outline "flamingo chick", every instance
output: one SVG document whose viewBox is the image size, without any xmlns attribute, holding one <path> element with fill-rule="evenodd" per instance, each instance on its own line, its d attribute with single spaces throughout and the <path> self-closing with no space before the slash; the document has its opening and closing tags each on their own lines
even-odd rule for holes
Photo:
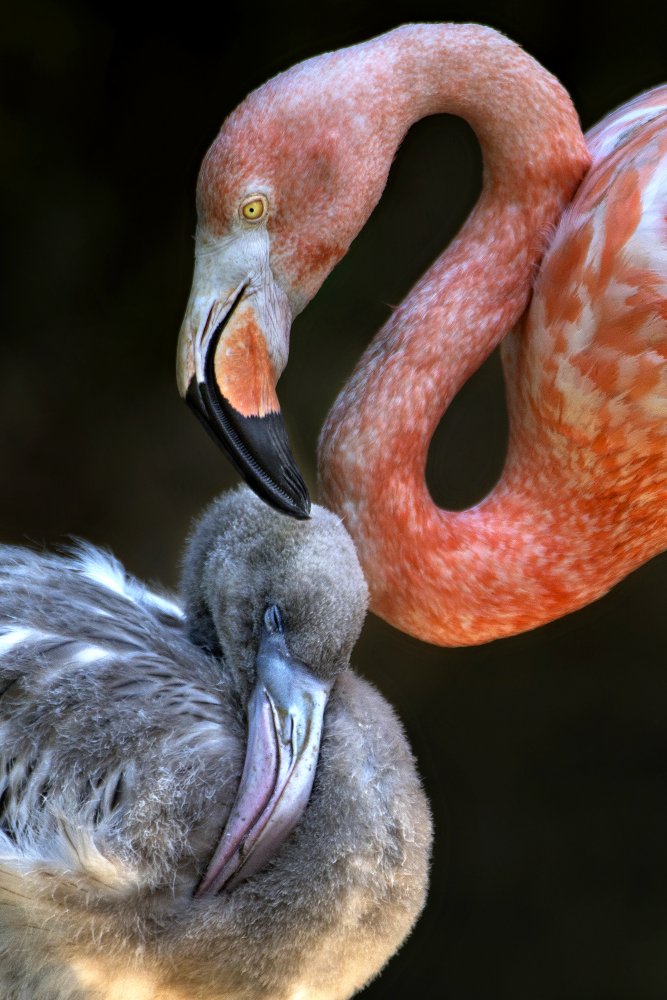
<svg viewBox="0 0 667 1000">
<path fill-rule="evenodd" d="M 349 669 L 349 658 L 365 617 L 367 590 L 352 542 L 336 516 L 319 507 L 304 525 L 271 510 L 244 488 L 216 500 L 199 521 L 185 551 L 182 576 L 183 606 L 142 586 L 106 553 L 85 545 L 63 557 L 9 547 L 0 548 L 0 995 L 7 1000 L 344 1000 L 376 974 L 409 932 L 424 903 L 431 837 L 430 813 L 402 727 L 387 701 Z"/>
<path fill-rule="evenodd" d="M 638 565 L 667 547 L 667 241 L 667 86 L 651 91 L 612 114 L 584 140 L 573 104 L 559 82 L 515 43 L 480 25 L 407 25 L 371 41 L 309 60 L 255 90 L 229 117 L 204 159 L 198 183 L 199 226 L 193 287 L 181 334 L 178 368 L 181 392 L 230 452 L 248 480 L 267 500 L 300 517 L 308 508 L 285 443 L 274 385 L 286 362 L 290 319 L 303 308 L 344 253 L 381 196 L 393 157 L 410 125 L 429 114 L 450 113 L 466 118 L 479 139 L 485 164 L 482 197 L 459 234 L 379 331 L 327 419 L 320 442 L 319 463 L 324 501 L 341 515 L 356 544 L 371 593 L 371 608 L 394 625 L 422 639 L 445 645 L 475 644 L 537 626 L 595 600 Z M 504 337 L 504 363 L 510 424 L 509 450 L 502 478 L 484 502 L 464 512 L 441 511 L 432 500 L 424 476 L 429 445 L 438 421 L 459 389 Z"/>
</svg>

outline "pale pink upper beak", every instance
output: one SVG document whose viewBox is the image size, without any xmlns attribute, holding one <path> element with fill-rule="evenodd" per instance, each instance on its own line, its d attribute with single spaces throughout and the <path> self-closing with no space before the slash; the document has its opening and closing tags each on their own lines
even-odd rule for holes
<svg viewBox="0 0 667 1000">
<path fill-rule="evenodd" d="M 194 896 L 201 897 L 231 888 L 260 869 L 276 852 L 298 822 L 309 800 L 318 760 L 324 713 L 332 682 L 320 679 L 289 654 L 279 613 L 273 605 L 265 612 L 262 636 L 256 660 L 257 681 L 248 704 L 248 738 L 245 762 L 237 795 L 221 839 Z"/>
</svg>

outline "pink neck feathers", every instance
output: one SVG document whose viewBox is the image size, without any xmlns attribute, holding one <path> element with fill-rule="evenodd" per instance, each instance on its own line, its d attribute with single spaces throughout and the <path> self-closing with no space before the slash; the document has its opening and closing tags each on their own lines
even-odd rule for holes
<svg viewBox="0 0 667 1000">
<path fill-rule="evenodd" d="M 516 45 L 491 30 L 472 25 L 420 25 L 402 28 L 369 44 L 366 57 L 377 69 L 368 82 L 369 123 L 387 137 L 390 157 L 412 122 L 432 113 L 452 113 L 465 117 L 478 135 L 484 158 L 484 185 L 479 203 L 457 238 L 428 271 L 378 333 L 328 417 L 320 443 L 320 473 L 324 501 L 339 512 L 356 540 L 371 586 L 373 609 L 398 627 L 445 646 L 476 643 L 527 628 L 559 615 L 567 584 L 557 530 L 545 536 L 544 501 L 520 468 L 510 487 L 507 475 L 483 505 L 458 514 L 439 510 L 430 499 L 424 477 L 428 445 L 438 422 L 459 388 L 521 317 L 528 303 L 532 279 L 550 231 L 578 186 L 590 160 L 571 100 L 556 80 Z"/>
</svg>

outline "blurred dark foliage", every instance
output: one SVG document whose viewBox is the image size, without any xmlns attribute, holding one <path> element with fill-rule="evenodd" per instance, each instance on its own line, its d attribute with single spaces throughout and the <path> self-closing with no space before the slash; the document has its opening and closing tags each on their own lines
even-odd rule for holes
<svg viewBox="0 0 667 1000">
<path fill-rule="evenodd" d="M 251 89 L 298 59 L 360 40 L 408 20 L 476 20 L 492 24 L 518 40 L 566 84 L 587 127 L 616 105 L 667 76 L 665 5 L 638 0 L 622 16 L 592 4 L 535 0 L 375 3 L 370 0 L 288 4 L 148 5 L 35 1 L 3 10 L 0 49 L 2 356 L 0 379 L 0 537 L 5 541 L 57 544 L 73 533 L 110 546 L 136 574 L 175 583 L 180 548 L 191 518 L 213 494 L 235 481 L 227 464 L 177 398 L 173 375 L 175 341 L 190 284 L 197 165 L 225 114 Z M 430 905 L 410 941 L 366 995 L 387 1000 L 412 995 L 523 1000 L 657 1000 L 667 994 L 667 695 L 665 599 L 666 557 L 646 566 L 589 609 L 524 636 L 464 651 L 429 648 L 371 620 L 355 656 L 358 667 L 396 704 L 405 722 L 433 803 L 437 833 Z M 315 443 L 322 418 L 363 345 L 465 218 L 480 189 L 480 153 L 464 123 L 442 117 L 415 126 L 396 162 L 385 197 L 366 229 L 294 329 L 291 360 L 279 389 L 298 458 L 313 487 Z M 435 437 L 428 479 L 439 502 L 456 508 L 480 499 L 501 470 L 506 427 L 499 364 L 494 357 L 460 394 Z"/>
</svg>

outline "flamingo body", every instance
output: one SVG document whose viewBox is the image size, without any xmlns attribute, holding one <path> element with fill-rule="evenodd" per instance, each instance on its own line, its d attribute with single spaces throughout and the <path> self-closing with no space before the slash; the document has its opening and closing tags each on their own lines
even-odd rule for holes
<svg viewBox="0 0 667 1000">
<path fill-rule="evenodd" d="M 407 633 L 443 645 L 474 644 L 529 629 L 590 602 L 667 544 L 664 422 L 666 330 L 665 138 L 667 93 L 655 89 L 610 116 L 585 140 L 570 98 L 556 79 L 512 41 L 480 25 L 406 25 L 366 43 L 308 60 L 255 90 L 229 117 L 203 162 L 198 189 L 199 226 L 194 284 L 181 334 L 178 371 L 181 390 L 267 500 L 300 517 L 308 512 L 285 450 L 272 442 L 268 423 L 279 415 L 277 398 L 268 392 L 285 365 L 289 318 L 303 309 L 365 222 L 382 192 L 393 157 L 410 125 L 429 114 L 450 113 L 466 118 L 480 141 L 484 162 L 482 195 L 458 236 L 424 275 L 374 338 L 327 418 L 319 446 L 320 483 L 325 502 L 340 514 L 355 540 L 369 585 L 373 610 Z M 424 482 L 428 448 L 438 422 L 462 384 L 505 338 L 503 350 L 510 424 L 509 450 L 502 478 L 484 501 L 465 512 L 439 510 Z M 251 223 L 242 215 L 249 198 L 263 209 Z M 229 421 L 237 435 L 230 449 Z"/>
<path fill-rule="evenodd" d="M 386 419 L 389 394 L 408 383 L 407 400 L 420 397 L 419 380 L 427 374 L 424 407 L 439 415 L 442 396 L 450 399 L 458 382 L 441 375 L 439 391 L 429 381 L 429 346 L 420 340 L 422 333 L 434 345 L 440 332 L 419 321 L 420 286 L 378 336 L 331 412 L 320 441 L 320 470 L 325 501 L 340 512 L 356 540 L 371 589 L 371 608 L 398 628 L 442 646 L 474 644 L 535 627 L 595 600 L 631 571 L 667 546 L 667 325 L 667 87 L 661 87 L 618 109 L 588 135 L 592 166 L 558 224 L 535 281 L 532 304 L 502 345 L 510 428 L 509 450 L 501 482 L 480 505 L 459 513 L 440 511 L 432 502 L 424 482 L 425 453 L 434 425 L 420 428 L 418 443 L 404 412 L 404 430 Z M 410 344 L 391 374 L 387 347 L 399 330 Z M 431 291 L 446 302 L 454 290 L 444 282 Z"/>
</svg>

